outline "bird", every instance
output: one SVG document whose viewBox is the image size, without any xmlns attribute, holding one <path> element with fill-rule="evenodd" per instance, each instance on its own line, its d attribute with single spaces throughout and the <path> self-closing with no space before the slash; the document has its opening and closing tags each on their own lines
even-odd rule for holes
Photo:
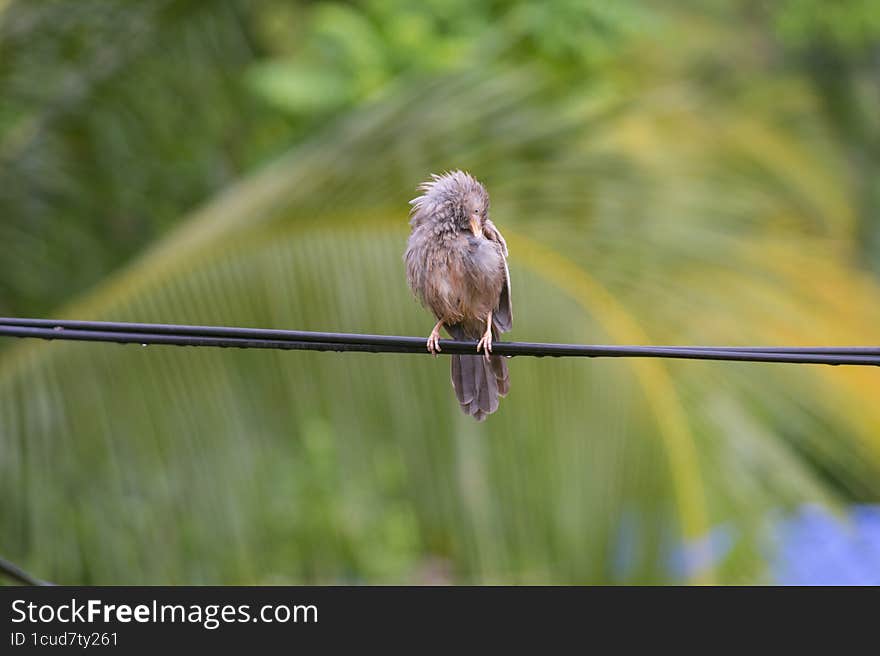
<svg viewBox="0 0 880 656">
<path fill-rule="evenodd" d="M 455 340 L 477 340 L 476 355 L 451 355 L 451 380 L 458 401 L 463 412 L 481 422 L 499 408 L 499 398 L 508 395 L 510 383 L 506 358 L 492 354 L 492 341 L 512 328 L 512 306 L 507 243 L 489 216 L 489 195 L 484 186 L 466 171 L 454 170 L 439 175 L 435 174 L 416 188 L 421 194 L 410 201 L 410 234 L 404 256 L 409 287 L 424 307 L 432 312 L 437 321 L 426 342 L 427 350 L 435 356 L 441 351 L 439 340 L 441 327 Z"/>
</svg>

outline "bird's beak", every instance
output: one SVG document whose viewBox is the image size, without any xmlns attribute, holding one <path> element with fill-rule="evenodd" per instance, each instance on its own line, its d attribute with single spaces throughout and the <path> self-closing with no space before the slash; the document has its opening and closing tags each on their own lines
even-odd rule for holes
<svg viewBox="0 0 880 656">
<path fill-rule="evenodd" d="M 481 223 L 479 215 L 473 213 L 470 218 L 470 227 L 475 237 L 480 237 L 483 235 Z"/>
</svg>

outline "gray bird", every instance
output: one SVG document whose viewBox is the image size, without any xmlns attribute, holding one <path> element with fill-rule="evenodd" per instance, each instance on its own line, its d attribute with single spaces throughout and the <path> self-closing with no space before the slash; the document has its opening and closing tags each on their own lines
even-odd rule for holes
<svg viewBox="0 0 880 656">
<path fill-rule="evenodd" d="M 442 326 L 456 340 L 478 339 L 477 352 L 483 351 L 483 355 L 452 355 L 452 383 L 462 410 L 479 421 L 497 410 L 500 398 L 509 392 L 509 375 L 505 358 L 491 355 L 492 341 L 512 327 L 512 312 L 506 241 L 489 218 L 489 196 L 483 185 L 466 172 L 452 171 L 433 178 L 417 187 L 423 194 L 411 201 L 411 233 L 404 258 L 409 286 L 424 306 L 433 312 L 437 321 L 427 340 L 427 350 L 435 355 L 440 351 L 439 331 Z"/>
</svg>

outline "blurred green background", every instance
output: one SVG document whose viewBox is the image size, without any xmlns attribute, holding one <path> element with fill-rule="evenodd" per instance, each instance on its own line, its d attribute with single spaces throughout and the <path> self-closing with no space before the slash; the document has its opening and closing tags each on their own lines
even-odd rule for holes
<svg viewBox="0 0 880 656">
<path fill-rule="evenodd" d="M 251 326 L 427 336 L 433 322 L 406 288 L 402 260 L 409 200 L 429 173 L 463 167 L 485 182 L 492 196 L 493 217 L 510 244 L 515 318 L 511 340 L 596 343 L 849 345 L 877 343 L 880 273 L 880 12 L 875 1 L 498 2 L 493 0 L 237 1 L 166 0 L 145 2 L 0 0 L 0 315 Z M 480 425 L 460 414 L 449 383 L 448 360 L 414 356 L 128 346 L 5 340 L 0 352 L 0 553 L 49 581 L 71 584 L 528 583 L 768 583 L 783 580 L 779 521 L 814 505 L 847 527 L 849 507 L 880 502 L 880 372 L 867 368 L 625 360 L 513 359 L 511 394 L 492 418 Z M 864 567 L 865 548 L 847 556 Z"/>
</svg>

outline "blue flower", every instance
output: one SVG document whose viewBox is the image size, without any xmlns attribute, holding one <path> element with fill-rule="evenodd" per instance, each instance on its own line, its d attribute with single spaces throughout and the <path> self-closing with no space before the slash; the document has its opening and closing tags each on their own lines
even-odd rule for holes
<svg viewBox="0 0 880 656">
<path fill-rule="evenodd" d="M 724 560 L 734 546 L 735 531 L 725 523 L 711 529 L 705 536 L 685 541 L 669 552 L 667 559 L 667 571 L 675 578 L 681 580 L 687 580 L 704 573 Z"/>
<path fill-rule="evenodd" d="M 776 526 L 778 548 L 772 561 L 771 570 L 774 582 L 784 585 L 880 585 L 880 506 L 854 506 L 846 518 L 838 518 L 818 506 L 803 506 L 794 517 L 782 520 Z"/>
</svg>

